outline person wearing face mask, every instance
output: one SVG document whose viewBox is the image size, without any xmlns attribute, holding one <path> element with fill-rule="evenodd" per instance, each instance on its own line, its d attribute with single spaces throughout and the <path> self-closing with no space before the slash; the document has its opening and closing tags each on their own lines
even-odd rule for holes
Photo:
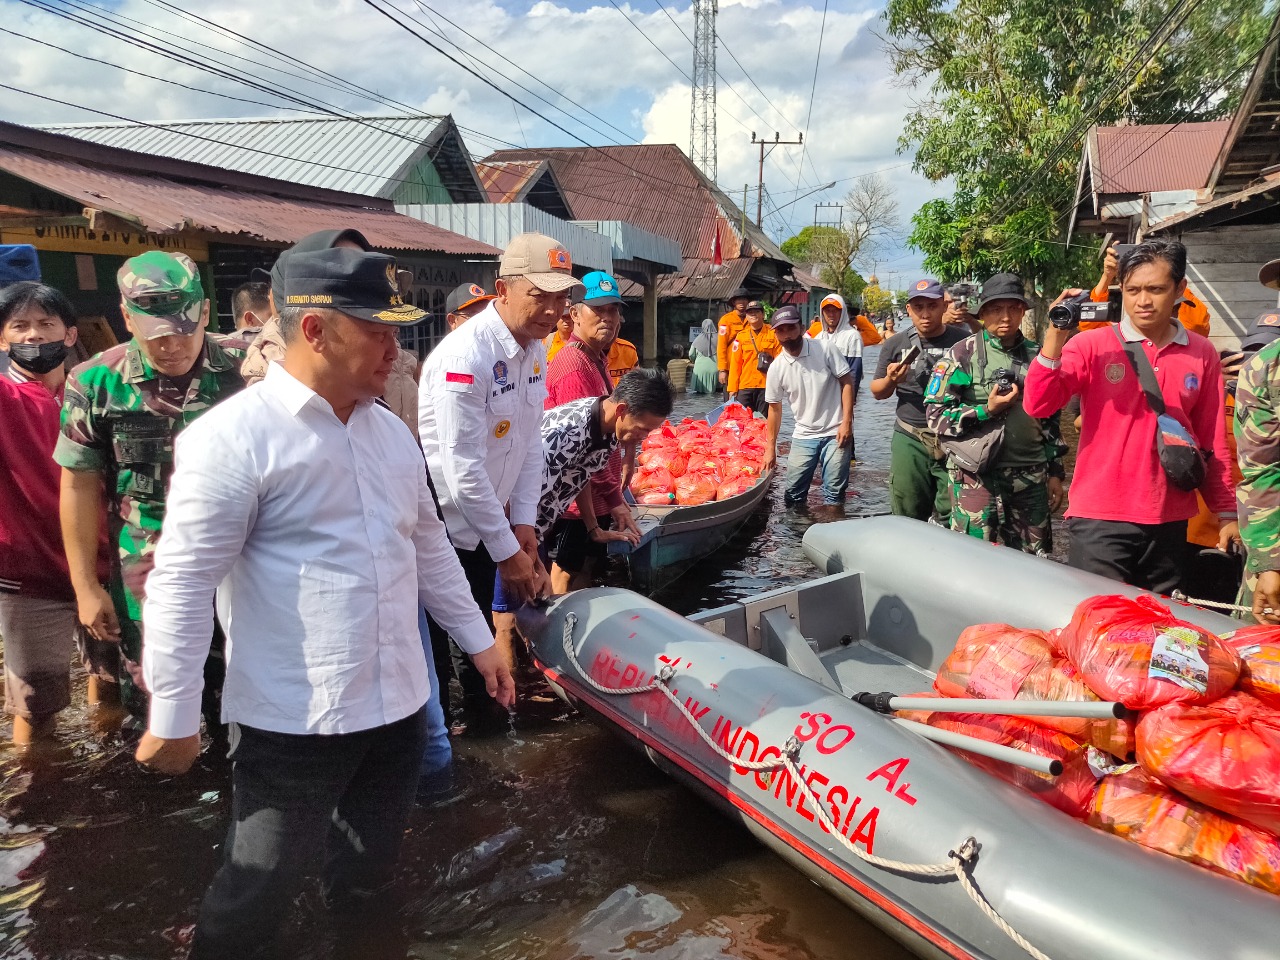
<svg viewBox="0 0 1280 960">
<path fill-rule="evenodd" d="M 145 720 L 148 699 L 141 684 L 142 616 L 146 579 L 152 568 L 164 517 L 175 435 L 212 406 L 245 386 L 239 370 L 245 352 L 243 341 L 206 332 L 210 308 L 195 263 L 185 255 L 151 250 L 125 262 L 117 274 L 123 317 L 133 338 L 76 367 L 67 380 L 59 436 L 52 458 L 63 467 L 60 502 L 62 530 L 81 623 L 96 641 L 120 644 L 120 691 L 124 704 L 134 716 Z M 106 586 L 97 574 L 94 562 L 100 515 L 107 511 L 118 549 L 119 571 Z M 206 718 L 217 725 L 217 676 L 212 673 L 205 705 Z M 210 660 L 210 670 L 218 670 L 218 655 Z"/>
<path fill-rule="evenodd" d="M 78 625 L 76 605 L 58 523 L 58 467 L 52 459 L 66 374 L 65 361 L 78 336 L 74 309 L 61 292 L 35 281 L 22 281 L 0 290 L 0 350 L 7 351 L 11 362 L 0 378 L 0 635 L 4 639 L 5 709 L 12 717 L 14 745 L 27 746 L 52 735 L 58 713 L 70 704 L 70 663 L 74 646 L 90 671 L 92 696 L 104 674 L 94 669 L 112 650 L 89 647 Z M 109 575 L 109 558 L 98 542 L 96 574 L 103 578 Z M 114 682 L 113 669 L 104 675 Z"/>
</svg>

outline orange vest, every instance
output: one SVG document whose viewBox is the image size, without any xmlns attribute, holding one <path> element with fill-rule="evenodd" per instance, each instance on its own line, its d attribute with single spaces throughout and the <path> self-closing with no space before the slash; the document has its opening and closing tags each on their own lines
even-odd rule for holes
<svg viewBox="0 0 1280 960">
<path fill-rule="evenodd" d="M 565 344 L 567 342 L 561 335 L 559 329 L 557 329 L 543 341 L 547 349 L 547 358 L 548 365 L 554 357 Z"/>
<path fill-rule="evenodd" d="M 633 343 L 622 338 L 617 338 L 612 345 L 607 360 L 607 367 L 613 386 L 617 386 L 618 382 L 624 375 L 637 367 L 639 363 L 638 353 Z"/>
<path fill-rule="evenodd" d="M 729 371 L 729 361 L 730 345 L 746 324 L 745 317 L 740 318 L 737 313 L 731 310 L 721 317 L 718 326 L 718 336 L 717 365 L 719 371 Z"/>
<path fill-rule="evenodd" d="M 729 375 L 727 389 L 730 394 L 740 390 L 764 388 L 766 374 L 758 369 L 757 360 L 760 353 L 775 357 L 781 352 L 781 346 L 770 325 L 764 324 L 759 332 L 752 331 L 749 326 L 744 326 L 731 345 Z"/>
</svg>

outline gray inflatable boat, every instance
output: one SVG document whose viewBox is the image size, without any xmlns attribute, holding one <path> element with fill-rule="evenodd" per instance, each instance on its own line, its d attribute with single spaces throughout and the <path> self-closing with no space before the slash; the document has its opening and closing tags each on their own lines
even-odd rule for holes
<svg viewBox="0 0 1280 960">
<path fill-rule="evenodd" d="M 542 670 L 561 694 L 638 745 L 653 762 L 743 822 L 756 836 L 822 887 L 863 913 L 921 956 L 1021 960 L 1029 955 L 1062 960 L 1255 960 L 1280 957 L 1280 900 L 1268 893 L 1098 832 L 980 770 L 896 721 L 850 701 L 861 691 L 924 692 L 965 626 L 984 621 L 1048 628 L 1064 625 L 1078 601 L 1098 593 L 1138 593 L 1121 585 L 914 521 L 883 517 L 812 526 L 805 537 L 805 553 L 828 576 L 685 619 L 630 591 L 608 588 L 574 593 L 520 616 Z M 1219 633 L 1233 622 L 1190 607 L 1179 614 Z"/>
</svg>

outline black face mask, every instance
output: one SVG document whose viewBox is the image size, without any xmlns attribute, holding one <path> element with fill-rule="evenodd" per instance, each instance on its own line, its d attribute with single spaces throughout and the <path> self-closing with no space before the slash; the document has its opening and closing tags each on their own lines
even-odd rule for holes
<svg viewBox="0 0 1280 960">
<path fill-rule="evenodd" d="M 38 375 L 46 374 L 65 362 L 69 348 L 62 340 L 38 344 L 14 343 L 9 344 L 9 353 L 12 361 L 22 368 Z"/>
</svg>

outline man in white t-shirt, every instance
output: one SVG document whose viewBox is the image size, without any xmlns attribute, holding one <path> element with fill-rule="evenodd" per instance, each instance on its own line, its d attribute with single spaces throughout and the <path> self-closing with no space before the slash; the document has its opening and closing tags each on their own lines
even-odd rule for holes
<svg viewBox="0 0 1280 960">
<path fill-rule="evenodd" d="M 788 507 L 804 505 L 813 476 L 820 464 L 825 506 L 842 512 L 848 483 L 853 438 L 852 427 L 854 401 L 849 364 L 828 341 L 806 338 L 797 308 L 786 305 L 774 313 L 771 325 L 783 349 L 766 374 L 765 400 L 768 405 L 767 449 L 764 464 L 767 470 L 776 466 L 776 449 L 784 397 L 790 405 L 795 422 L 789 458 L 788 486 L 783 499 Z"/>
</svg>

